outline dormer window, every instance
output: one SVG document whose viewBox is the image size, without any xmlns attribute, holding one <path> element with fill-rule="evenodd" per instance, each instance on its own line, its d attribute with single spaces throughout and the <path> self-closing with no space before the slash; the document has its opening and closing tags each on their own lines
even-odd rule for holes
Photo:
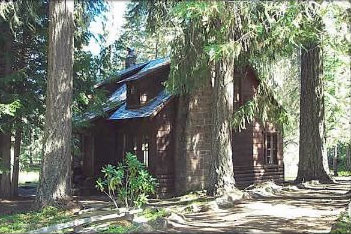
<svg viewBox="0 0 351 234">
<path fill-rule="evenodd" d="M 134 86 L 133 85 L 130 89 L 130 94 L 133 94 L 131 95 L 136 94 L 136 87 Z"/>
<path fill-rule="evenodd" d="M 140 105 L 140 94 L 138 89 L 135 85 L 131 85 L 128 87 L 127 98 L 127 108 L 138 108 Z"/>
<path fill-rule="evenodd" d="M 143 105 L 147 103 L 148 99 L 148 95 L 146 94 L 141 94 L 140 97 L 140 104 Z"/>
</svg>

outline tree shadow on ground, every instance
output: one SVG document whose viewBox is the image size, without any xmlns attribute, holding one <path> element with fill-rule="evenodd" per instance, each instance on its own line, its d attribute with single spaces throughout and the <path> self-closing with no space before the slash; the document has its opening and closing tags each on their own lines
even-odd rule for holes
<svg viewBox="0 0 351 234">
<path fill-rule="evenodd" d="M 235 232 L 239 233 L 246 232 L 259 232 L 267 233 L 278 232 L 282 233 L 299 232 L 310 232 L 314 233 L 319 232 L 330 232 L 332 226 L 341 212 L 345 210 L 349 202 L 350 196 L 346 196 L 351 184 L 349 180 L 342 183 L 316 185 L 312 185 L 307 188 L 300 188 L 293 190 L 283 190 L 279 196 L 273 196 L 242 200 L 229 209 L 225 209 L 211 210 L 206 212 L 185 214 L 184 219 L 172 220 L 170 221 L 171 228 L 167 231 L 178 232 Z"/>
</svg>

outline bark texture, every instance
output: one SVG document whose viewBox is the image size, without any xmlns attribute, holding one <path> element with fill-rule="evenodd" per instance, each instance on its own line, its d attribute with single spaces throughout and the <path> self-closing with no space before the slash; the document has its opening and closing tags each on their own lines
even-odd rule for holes
<svg viewBox="0 0 351 234">
<path fill-rule="evenodd" d="M 39 206 L 43 206 L 67 199 L 70 195 L 71 157 L 71 132 L 72 128 L 71 121 L 72 116 L 71 112 L 73 77 L 73 34 L 74 30 L 73 26 L 73 13 L 74 5 L 73 1 L 58 0 L 56 1 L 50 1 L 49 10 L 49 34 L 48 77 L 46 103 L 46 107 L 43 156 L 41 173 L 37 197 L 37 202 Z"/>
<path fill-rule="evenodd" d="M 17 130 L 16 128 L 15 139 L 14 150 L 14 154 L 12 178 L 11 187 L 13 196 L 17 196 L 18 194 L 18 188 L 19 170 L 19 161 L 21 146 L 22 134 L 22 130 L 23 129 L 19 128 Z"/>
<path fill-rule="evenodd" d="M 324 111 L 324 99 L 322 73 L 322 67 L 321 48 L 316 43 L 312 43 L 306 46 L 307 50 L 302 50 L 301 55 L 301 84 L 300 107 L 300 131 L 299 154 L 298 174 L 295 182 L 301 182 L 314 180 L 318 180 L 322 182 L 330 182 L 331 180 L 328 174 L 329 169 L 328 168 L 327 156 L 324 149 L 325 141 L 324 121 L 325 117 Z"/>
<path fill-rule="evenodd" d="M 13 191 L 11 185 L 12 171 L 11 164 L 11 126 L 7 126 L 0 131 L 0 163 L 2 174 L 0 174 L 1 178 L 0 183 L 0 197 L 9 198 L 13 196 Z M 13 58 L 12 54 L 13 46 L 13 42 L 14 38 L 10 30 L 10 27 L 7 22 L 1 22 L 0 25 L 0 78 L 11 74 L 12 70 Z M 8 93 L 9 91 L 9 87 L 3 87 Z M 6 103 L 6 100 L 2 100 L 2 101 Z"/>
<path fill-rule="evenodd" d="M 351 171 L 351 155 L 350 148 L 350 144 L 348 144 L 346 150 L 346 160 L 347 170 Z"/>
<path fill-rule="evenodd" d="M 212 195 L 222 195 L 228 192 L 235 190 L 235 183 L 232 158 L 232 129 L 230 119 L 233 114 L 234 86 L 233 88 L 234 68 L 234 59 L 224 58 L 215 65 L 214 89 L 213 116 L 211 147 L 212 153 L 211 152 L 212 158 L 207 192 Z"/>
<path fill-rule="evenodd" d="M 1 176 L 0 185 L 0 197 L 5 198 L 9 198 L 13 196 L 11 185 L 11 134 L 5 133 L 1 133 L 0 131 L 0 152 L 2 172 Z"/>
<path fill-rule="evenodd" d="M 338 176 L 338 157 L 337 144 L 334 148 L 334 153 L 333 164 L 333 168 L 334 176 Z"/>
</svg>

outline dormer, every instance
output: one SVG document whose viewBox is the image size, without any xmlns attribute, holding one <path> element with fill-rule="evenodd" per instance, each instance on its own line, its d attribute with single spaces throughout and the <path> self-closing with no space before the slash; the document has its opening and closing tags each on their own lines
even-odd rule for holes
<svg viewBox="0 0 351 234">
<path fill-rule="evenodd" d="M 147 66 L 134 76 L 127 79 L 125 81 L 127 85 L 127 94 L 126 109 L 136 109 L 144 106 L 156 98 L 159 93 L 164 89 L 163 83 L 167 80 L 169 74 L 170 68 L 169 62 L 164 59 L 159 59 L 150 62 Z"/>
<path fill-rule="evenodd" d="M 128 82 L 127 85 L 127 108 L 130 109 L 139 108 L 140 106 L 140 91 L 138 85 L 133 82 Z"/>
</svg>

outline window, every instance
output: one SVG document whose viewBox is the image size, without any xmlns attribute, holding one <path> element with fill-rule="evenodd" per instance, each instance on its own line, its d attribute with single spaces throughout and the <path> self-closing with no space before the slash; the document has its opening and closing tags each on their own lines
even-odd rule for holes
<svg viewBox="0 0 351 234">
<path fill-rule="evenodd" d="M 266 133 L 265 136 L 265 163 L 268 164 L 277 164 L 277 133 Z"/>
<path fill-rule="evenodd" d="M 148 99 L 148 98 L 147 94 L 141 94 L 140 97 L 140 104 L 143 105 L 147 103 Z"/>
<path fill-rule="evenodd" d="M 143 161 L 146 167 L 150 166 L 149 165 L 149 141 L 148 136 L 143 136 L 142 147 L 143 157 Z"/>
</svg>

